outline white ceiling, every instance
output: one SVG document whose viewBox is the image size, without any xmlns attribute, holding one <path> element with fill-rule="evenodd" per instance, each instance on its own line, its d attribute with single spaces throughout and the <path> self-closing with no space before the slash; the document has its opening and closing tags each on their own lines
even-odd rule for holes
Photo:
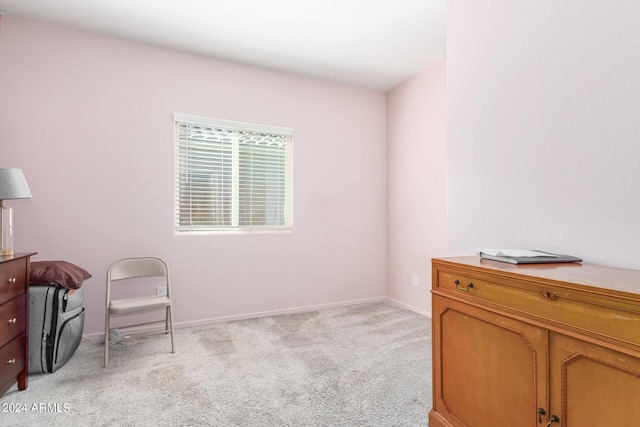
<svg viewBox="0 0 640 427">
<path fill-rule="evenodd" d="M 378 90 L 388 90 L 430 65 L 446 53 L 446 0 L 0 0 L 0 13 L 49 23 L 83 31 L 185 51 L 249 65 L 295 73 Z"/>
</svg>

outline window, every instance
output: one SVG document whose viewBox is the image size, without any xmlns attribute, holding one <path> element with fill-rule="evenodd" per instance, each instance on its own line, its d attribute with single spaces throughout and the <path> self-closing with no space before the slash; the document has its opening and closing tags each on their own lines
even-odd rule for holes
<svg viewBox="0 0 640 427">
<path fill-rule="evenodd" d="M 291 173 L 292 129 L 211 119 L 174 114 L 176 134 L 176 232 L 240 230 L 244 231 L 287 230 L 291 229 Z"/>
</svg>

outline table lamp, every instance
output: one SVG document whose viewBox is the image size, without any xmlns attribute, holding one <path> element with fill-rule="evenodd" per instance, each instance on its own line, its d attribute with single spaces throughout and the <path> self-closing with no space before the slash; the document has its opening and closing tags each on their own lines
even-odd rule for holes
<svg viewBox="0 0 640 427">
<path fill-rule="evenodd" d="M 4 206 L 4 200 L 28 198 L 32 197 L 31 193 L 21 169 L 9 168 L 7 169 L 0 169 L 0 218 L 1 256 L 10 256 L 14 254 L 13 243 L 13 235 L 12 208 Z"/>
</svg>

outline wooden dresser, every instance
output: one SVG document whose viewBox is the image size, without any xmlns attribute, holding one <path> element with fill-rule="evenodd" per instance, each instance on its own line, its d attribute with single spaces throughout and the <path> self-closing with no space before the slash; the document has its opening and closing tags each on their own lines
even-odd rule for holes
<svg viewBox="0 0 640 427">
<path fill-rule="evenodd" d="M 481 259 L 477 256 L 436 259 L 432 260 L 433 364 L 433 408 L 429 415 L 430 426 L 481 427 L 507 426 L 518 427 L 550 426 L 585 427 L 640 426 L 640 271 L 583 264 L 559 264 L 515 265 Z"/>
<path fill-rule="evenodd" d="M 29 274 L 30 257 L 35 253 L 18 253 L 12 256 L 0 257 L 0 397 L 17 381 L 19 390 L 27 389 L 28 375 L 28 338 Z"/>
</svg>

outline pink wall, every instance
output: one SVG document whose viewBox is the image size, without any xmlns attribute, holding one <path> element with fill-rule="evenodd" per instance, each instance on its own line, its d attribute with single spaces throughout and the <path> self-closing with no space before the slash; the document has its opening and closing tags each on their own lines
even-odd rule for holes
<svg viewBox="0 0 640 427">
<path fill-rule="evenodd" d="M 389 297 L 416 310 L 431 315 L 431 300 L 429 291 L 431 284 L 430 258 L 446 255 L 446 186 L 445 182 L 446 170 L 446 59 L 444 57 L 433 65 L 387 93 L 387 293 Z M 418 287 L 413 286 L 411 277 L 418 274 Z"/>
<path fill-rule="evenodd" d="M 640 132 L 640 26 L 640 1 L 605 2 L 597 0 L 537 1 L 533 2 L 450 0 L 448 4 L 447 66 L 448 102 L 448 247 L 451 254 L 469 254 L 483 247 L 514 247 L 540 249 L 574 254 L 592 262 L 640 269 L 640 145 L 638 139 Z"/>
<path fill-rule="evenodd" d="M 205 58 L 67 30 L 4 16 L 0 24 L 0 167 L 22 167 L 34 198 L 8 203 L 15 208 L 16 249 L 38 251 L 37 260 L 64 259 L 84 267 L 94 275 L 86 284 L 86 334 L 99 333 L 103 326 L 104 284 L 107 267 L 119 257 L 155 255 L 165 258 L 172 268 L 176 323 L 185 323 L 385 297 L 385 94 L 232 64 Z M 173 231 L 174 161 L 173 112 L 294 128 L 294 232 L 285 234 L 176 236 Z"/>
</svg>

